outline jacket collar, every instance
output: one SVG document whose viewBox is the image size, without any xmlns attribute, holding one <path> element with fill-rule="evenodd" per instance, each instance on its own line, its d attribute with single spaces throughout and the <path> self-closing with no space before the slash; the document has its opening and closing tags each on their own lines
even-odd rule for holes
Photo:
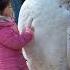
<svg viewBox="0 0 70 70">
<path fill-rule="evenodd" d="M 12 26 L 15 22 L 13 18 L 12 17 L 8 17 L 2 16 L 0 14 L 0 27 L 3 26 Z"/>
</svg>

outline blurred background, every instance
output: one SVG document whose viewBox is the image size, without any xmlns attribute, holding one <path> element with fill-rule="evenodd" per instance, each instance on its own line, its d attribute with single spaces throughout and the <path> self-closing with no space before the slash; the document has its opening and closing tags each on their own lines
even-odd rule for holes
<svg viewBox="0 0 70 70">
<path fill-rule="evenodd" d="M 20 9 L 25 0 L 10 0 L 10 8 L 12 13 L 12 17 L 13 15 L 17 24 L 18 22 L 18 18 Z"/>
</svg>

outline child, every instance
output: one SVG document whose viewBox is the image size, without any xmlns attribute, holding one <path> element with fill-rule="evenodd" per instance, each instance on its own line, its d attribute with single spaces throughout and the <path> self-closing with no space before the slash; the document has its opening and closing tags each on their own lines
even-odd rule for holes
<svg viewBox="0 0 70 70">
<path fill-rule="evenodd" d="M 0 0 L 0 70 L 29 70 L 26 64 L 26 60 L 24 58 L 22 54 L 22 47 L 23 47 L 31 41 L 33 37 L 34 32 L 31 27 L 32 26 L 28 26 L 24 29 L 26 30 L 22 32 L 21 35 L 20 35 L 16 25 L 14 21 L 10 16 L 11 16 L 9 5 L 9 0 Z"/>
</svg>

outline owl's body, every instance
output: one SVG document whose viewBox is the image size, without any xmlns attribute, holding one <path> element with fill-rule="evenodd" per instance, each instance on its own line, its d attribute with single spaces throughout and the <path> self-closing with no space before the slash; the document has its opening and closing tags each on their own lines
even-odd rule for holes
<svg viewBox="0 0 70 70">
<path fill-rule="evenodd" d="M 70 12 L 68 10 L 61 6 L 59 5 L 61 4 L 59 0 L 51 0 L 53 1 L 49 0 L 26 0 L 21 8 L 20 12 L 18 25 L 20 32 L 21 32 L 24 26 L 27 21 L 27 19 L 32 17 L 33 19 L 32 25 L 35 27 L 35 38 L 33 43 L 32 44 L 31 43 L 29 47 L 25 48 L 29 63 L 31 64 L 29 64 L 30 66 L 30 70 L 68 70 L 67 55 L 67 27 L 70 26 Z"/>
</svg>

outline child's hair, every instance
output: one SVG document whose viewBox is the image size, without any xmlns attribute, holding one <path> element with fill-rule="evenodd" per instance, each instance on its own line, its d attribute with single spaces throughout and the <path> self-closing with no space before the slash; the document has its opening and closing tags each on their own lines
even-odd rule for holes
<svg viewBox="0 0 70 70">
<path fill-rule="evenodd" d="M 0 0 L 0 13 L 1 15 L 4 10 L 9 4 L 10 0 Z"/>
</svg>

